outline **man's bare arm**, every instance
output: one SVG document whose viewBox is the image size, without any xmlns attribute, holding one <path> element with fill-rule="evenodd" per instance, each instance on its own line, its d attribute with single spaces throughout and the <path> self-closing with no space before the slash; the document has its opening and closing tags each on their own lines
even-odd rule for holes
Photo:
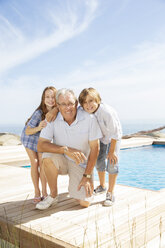
<svg viewBox="0 0 165 248">
<path fill-rule="evenodd" d="M 59 146 L 55 144 L 50 142 L 50 140 L 46 139 L 40 137 L 38 141 L 38 143 L 37 148 L 39 152 L 47 152 L 52 153 L 65 154 L 73 160 L 74 160 L 77 165 L 84 162 L 87 158 L 85 157 L 84 153 L 76 149 L 65 146 Z"/>
<path fill-rule="evenodd" d="M 99 152 L 99 140 L 89 141 L 90 147 L 90 152 L 87 163 L 87 166 L 85 170 L 85 174 L 91 175 L 93 171 L 93 169 L 96 163 Z M 87 198 L 88 197 L 90 197 L 93 193 L 94 188 L 93 184 L 93 180 L 90 178 L 84 177 L 83 175 L 82 181 L 81 179 L 80 183 L 78 187 L 78 190 L 80 190 L 82 186 L 85 188 Z"/>
<path fill-rule="evenodd" d="M 90 141 L 89 140 L 90 149 L 90 153 L 88 157 L 87 166 L 85 172 L 85 174 L 92 174 L 94 166 L 95 166 L 99 152 L 99 148 L 100 148 L 99 144 L 99 140 L 97 139 L 98 140 Z"/>
<path fill-rule="evenodd" d="M 59 146 L 55 144 L 51 143 L 51 141 L 47 139 L 42 138 L 40 137 L 38 141 L 37 150 L 40 152 L 46 152 L 53 153 L 64 154 L 65 152 L 66 147 L 64 146 Z"/>
</svg>

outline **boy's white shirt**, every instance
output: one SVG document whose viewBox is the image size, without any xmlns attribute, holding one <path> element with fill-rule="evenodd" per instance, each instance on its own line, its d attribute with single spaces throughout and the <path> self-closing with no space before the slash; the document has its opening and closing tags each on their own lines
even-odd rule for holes
<svg viewBox="0 0 165 248">
<path fill-rule="evenodd" d="M 111 139 L 120 140 L 122 136 L 122 129 L 120 121 L 116 112 L 114 108 L 106 104 L 102 103 L 101 103 L 99 107 L 95 113 L 94 114 L 96 117 L 100 126 L 103 136 L 100 140 L 102 143 L 107 144 L 111 142 Z"/>
</svg>

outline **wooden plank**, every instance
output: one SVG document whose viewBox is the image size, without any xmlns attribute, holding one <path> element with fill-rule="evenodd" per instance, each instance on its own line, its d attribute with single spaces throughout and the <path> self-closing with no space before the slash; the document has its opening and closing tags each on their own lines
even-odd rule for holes
<svg viewBox="0 0 165 248">
<path fill-rule="evenodd" d="M 164 225 L 165 219 L 165 191 L 154 191 L 119 185 L 116 186 L 116 202 L 114 206 L 109 208 L 103 207 L 102 204 L 106 194 L 96 196 L 92 205 L 88 208 L 83 208 L 79 206 L 76 200 L 67 197 L 67 191 L 68 177 L 59 177 L 59 200 L 58 204 L 44 211 L 36 210 L 35 205 L 30 202 L 33 195 L 33 188 L 30 176 L 30 170 L 9 166 L 5 167 L 4 164 L 0 169 L 0 188 L 5 185 L 5 190 L 1 190 L 0 195 L 0 225 L 1 223 L 0 238 L 8 239 L 13 243 L 18 241 L 20 247 L 37 247 L 37 243 L 43 247 L 69 247 L 107 247 L 116 248 L 118 243 L 123 248 L 132 247 L 129 245 L 133 244 L 139 248 L 147 242 L 160 235 L 160 217 L 162 221 L 162 232 L 165 231 Z M 10 235 L 7 236 L 10 230 Z"/>
<path fill-rule="evenodd" d="M 0 218 L 0 238 L 1 238 L 19 247 L 20 248 L 38 247 L 43 248 L 49 247 L 50 248 L 55 248 L 53 247 L 62 248 L 64 247 L 69 248 L 73 248 L 76 246 L 71 245 L 59 240 L 44 234 L 44 233 L 37 232 L 34 230 L 27 228 L 23 226 L 18 226 L 20 227 L 13 226 L 13 224 L 8 221 L 7 223 Z"/>
</svg>

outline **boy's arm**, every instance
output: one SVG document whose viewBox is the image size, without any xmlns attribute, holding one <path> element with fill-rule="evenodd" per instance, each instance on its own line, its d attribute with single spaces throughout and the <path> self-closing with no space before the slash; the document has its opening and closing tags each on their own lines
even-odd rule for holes
<svg viewBox="0 0 165 248">
<path fill-rule="evenodd" d="M 117 163 L 118 162 L 118 158 L 115 151 L 117 140 L 113 139 L 111 139 L 111 143 L 108 155 L 107 154 L 107 159 L 109 159 L 110 164 L 114 164 L 113 165 Z"/>
</svg>

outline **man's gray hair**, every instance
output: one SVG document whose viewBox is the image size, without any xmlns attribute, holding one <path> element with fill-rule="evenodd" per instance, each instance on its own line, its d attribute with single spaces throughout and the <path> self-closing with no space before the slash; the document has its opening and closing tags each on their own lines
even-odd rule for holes
<svg viewBox="0 0 165 248">
<path fill-rule="evenodd" d="M 76 96 L 74 92 L 72 91 L 74 90 L 63 88 L 61 89 L 59 89 L 56 94 L 56 102 L 58 105 L 59 101 L 59 97 L 60 95 L 65 96 L 69 94 L 71 94 L 74 98 L 75 102 L 77 102 L 78 101 Z"/>
</svg>

